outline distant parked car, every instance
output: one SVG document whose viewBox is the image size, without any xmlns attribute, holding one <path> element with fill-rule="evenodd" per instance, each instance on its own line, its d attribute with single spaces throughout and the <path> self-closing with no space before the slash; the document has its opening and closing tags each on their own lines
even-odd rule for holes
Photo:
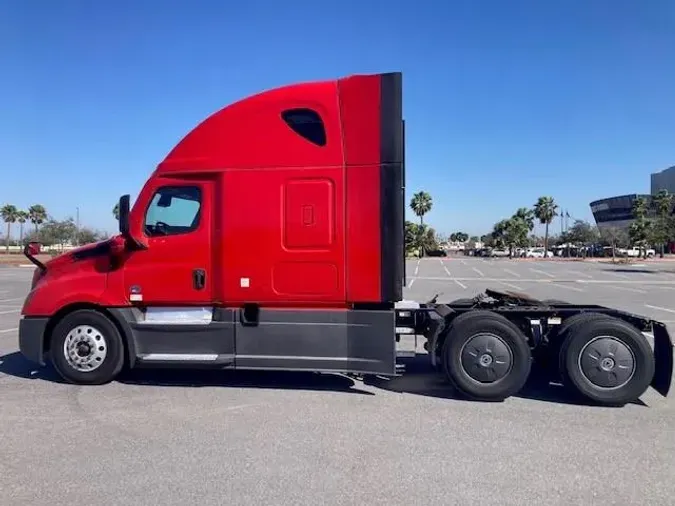
<svg viewBox="0 0 675 506">
<path fill-rule="evenodd" d="M 543 248 L 535 247 L 537 248 L 529 248 L 525 253 L 525 258 L 550 258 L 554 256 L 553 252 L 549 250 L 545 252 Z"/>
<path fill-rule="evenodd" d="M 435 257 L 445 257 L 447 256 L 447 252 L 443 249 L 433 249 L 435 250 L 430 250 L 426 251 L 426 255 L 428 256 Z"/>
<path fill-rule="evenodd" d="M 619 256 L 631 257 L 635 258 L 640 257 L 645 251 L 635 246 L 630 248 L 620 248 L 616 250 Z M 655 256 L 655 250 L 650 248 L 646 250 L 647 257 L 651 257 Z"/>
<path fill-rule="evenodd" d="M 507 249 L 502 249 L 496 248 L 491 250 L 489 256 L 492 257 L 508 257 L 509 255 L 509 250 Z"/>
</svg>

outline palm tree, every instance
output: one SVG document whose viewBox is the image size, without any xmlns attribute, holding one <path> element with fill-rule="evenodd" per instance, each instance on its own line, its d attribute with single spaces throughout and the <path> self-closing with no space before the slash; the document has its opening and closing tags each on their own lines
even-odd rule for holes
<svg viewBox="0 0 675 506">
<path fill-rule="evenodd" d="M 115 219 L 119 221 L 119 202 L 115 204 L 115 205 L 113 208 L 112 213 Z"/>
<path fill-rule="evenodd" d="M 47 212 L 45 208 L 39 204 L 29 206 L 28 213 L 30 221 L 34 224 L 36 237 L 39 229 L 39 225 L 47 220 Z"/>
<path fill-rule="evenodd" d="M 413 211 L 420 219 L 420 225 L 424 225 L 423 217 L 430 211 L 433 205 L 432 198 L 429 193 L 423 191 L 414 194 L 410 202 L 410 206 Z"/>
<path fill-rule="evenodd" d="M 524 207 L 520 207 L 512 217 L 523 220 L 527 225 L 530 232 L 534 229 L 534 225 L 535 215 L 533 210 Z"/>
<path fill-rule="evenodd" d="M 19 210 L 17 214 L 17 222 L 19 223 L 20 229 L 20 237 L 19 241 L 20 245 L 23 245 L 24 228 L 24 224 L 25 224 L 29 217 L 29 216 L 28 212 L 23 210 Z"/>
<path fill-rule="evenodd" d="M 539 219 L 540 223 L 545 224 L 545 233 L 544 242 L 545 256 L 548 254 L 548 246 L 549 226 L 557 214 L 558 206 L 552 197 L 548 196 L 539 197 L 539 198 L 534 207 L 534 216 Z"/>
<path fill-rule="evenodd" d="M 0 209 L 0 214 L 3 220 L 7 224 L 6 247 L 6 252 L 8 255 L 9 250 L 11 235 L 11 224 L 17 221 L 18 210 L 15 205 L 7 204 Z"/>
</svg>

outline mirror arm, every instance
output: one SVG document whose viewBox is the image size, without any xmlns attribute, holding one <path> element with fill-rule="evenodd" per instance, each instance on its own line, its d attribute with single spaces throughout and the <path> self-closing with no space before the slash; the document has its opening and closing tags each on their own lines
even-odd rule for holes
<svg viewBox="0 0 675 506">
<path fill-rule="evenodd" d="M 32 254 L 30 250 L 30 243 L 29 243 L 25 245 L 23 252 L 24 256 L 26 256 L 30 262 L 34 264 L 39 269 L 43 272 L 46 271 L 46 266 L 41 262 L 34 256 Z"/>
</svg>

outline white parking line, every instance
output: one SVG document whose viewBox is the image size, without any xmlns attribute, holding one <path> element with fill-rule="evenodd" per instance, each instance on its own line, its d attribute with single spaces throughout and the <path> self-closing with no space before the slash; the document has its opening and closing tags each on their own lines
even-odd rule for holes
<svg viewBox="0 0 675 506">
<path fill-rule="evenodd" d="M 0 310 L 0 315 L 15 313 L 20 311 L 20 308 L 16 308 L 16 309 L 1 311 Z"/>
<path fill-rule="evenodd" d="M 18 331 L 18 328 L 11 328 L 7 329 L 4 329 L 0 330 L 0 334 L 9 333 L 9 332 Z"/>
<path fill-rule="evenodd" d="M 514 289 L 519 291 L 523 291 L 524 289 L 521 287 L 517 285 L 510 283 L 502 281 L 500 281 L 500 283 L 506 286 Z"/>
<path fill-rule="evenodd" d="M 580 276 L 590 279 L 593 279 L 593 277 L 580 271 L 572 270 L 568 270 L 567 272 L 579 275 Z"/>
<path fill-rule="evenodd" d="M 552 283 L 555 287 L 564 288 L 575 291 L 579 292 L 583 292 L 586 291 L 581 288 L 578 288 L 567 284 L 557 283 Z"/>
<path fill-rule="evenodd" d="M 411 288 L 415 280 L 415 278 L 413 278 L 409 281 L 408 286 L 408 288 Z"/>
<path fill-rule="evenodd" d="M 23 300 L 23 298 L 13 298 L 9 299 L 0 299 L 0 304 L 2 303 L 9 302 L 13 302 Z"/>
<path fill-rule="evenodd" d="M 443 267 L 443 268 L 448 276 L 448 277 L 452 277 L 450 272 L 447 267 L 440 258 L 439 261 L 439 262 Z"/>
<path fill-rule="evenodd" d="M 625 279 L 630 279 L 630 277 L 624 274 L 608 271 L 603 271 L 606 272 L 608 274 L 612 275 Z"/>
<path fill-rule="evenodd" d="M 529 270 L 533 272 L 542 274 L 547 276 L 551 278 L 553 278 L 556 276 L 554 275 L 544 271 L 532 268 L 529 268 Z"/>
<path fill-rule="evenodd" d="M 531 278 L 522 278 L 517 280 L 518 282 L 537 283 L 571 283 L 603 285 L 603 284 L 615 286 L 620 285 L 629 285 L 650 286 L 663 285 L 675 287 L 675 282 L 670 280 L 665 281 L 661 280 L 638 280 L 634 279 L 626 280 L 610 280 L 606 279 L 602 280 L 590 279 L 567 279 L 561 278 L 553 279 Z M 514 281 L 514 278 L 496 278 L 464 277 L 451 277 L 452 280 L 469 281 L 486 281 L 490 282 Z M 416 279 L 425 280 L 448 280 L 448 277 L 430 276 L 417 276 Z"/>
<path fill-rule="evenodd" d="M 456 279 L 453 279 L 454 282 L 458 285 L 464 289 L 465 289 L 468 287 Z"/>
<path fill-rule="evenodd" d="M 418 259 L 415 269 L 414 274 L 416 277 L 418 274 L 421 260 Z"/>
<path fill-rule="evenodd" d="M 675 309 L 666 308 L 658 306 L 648 305 L 650 304 L 645 304 L 645 308 L 646 307 L 653 309 L 659 310 L 671 313 L 675 313 Z"/>
<path fill-rule="evenodd" d="M 474 267 L 472 269 L 482 277 L 484 277 L 484 274 L 478 269 Z"/>
<path fill-rule="evenodd" d="M 629 291 L 637 293 L 641 293 L 645 294 L 648 293 L 644 290 L 622 286 L 613 285 L 612 284 L 611 289 L 615 289 L 620 290 Z"/>
<path fill-rule="evenodd" d="M 509 274 L 510 274 L 515 277 L 519 278 L 521 277 L 520 274 L 517 273 L 509 269 L 505 268 L 502 269 Z"/>
</svg>

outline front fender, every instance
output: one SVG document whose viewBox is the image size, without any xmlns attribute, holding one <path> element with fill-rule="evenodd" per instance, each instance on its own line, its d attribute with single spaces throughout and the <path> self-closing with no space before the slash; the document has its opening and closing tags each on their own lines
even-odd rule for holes
<svg viewBox="0 0 675 506">
<path fill-rule="evenodd" d="M 49 271 L 36 284 L 26 297 L 21 312 L 22 316 L 39 317 L 50 317 L 66 306 L 79 303 L 99 304 L 106 289 L 107 278 L 106 274 L 94 271 L 84 272 L 78 271 L 64 275 L 50 275 Z"/>
</svg>

